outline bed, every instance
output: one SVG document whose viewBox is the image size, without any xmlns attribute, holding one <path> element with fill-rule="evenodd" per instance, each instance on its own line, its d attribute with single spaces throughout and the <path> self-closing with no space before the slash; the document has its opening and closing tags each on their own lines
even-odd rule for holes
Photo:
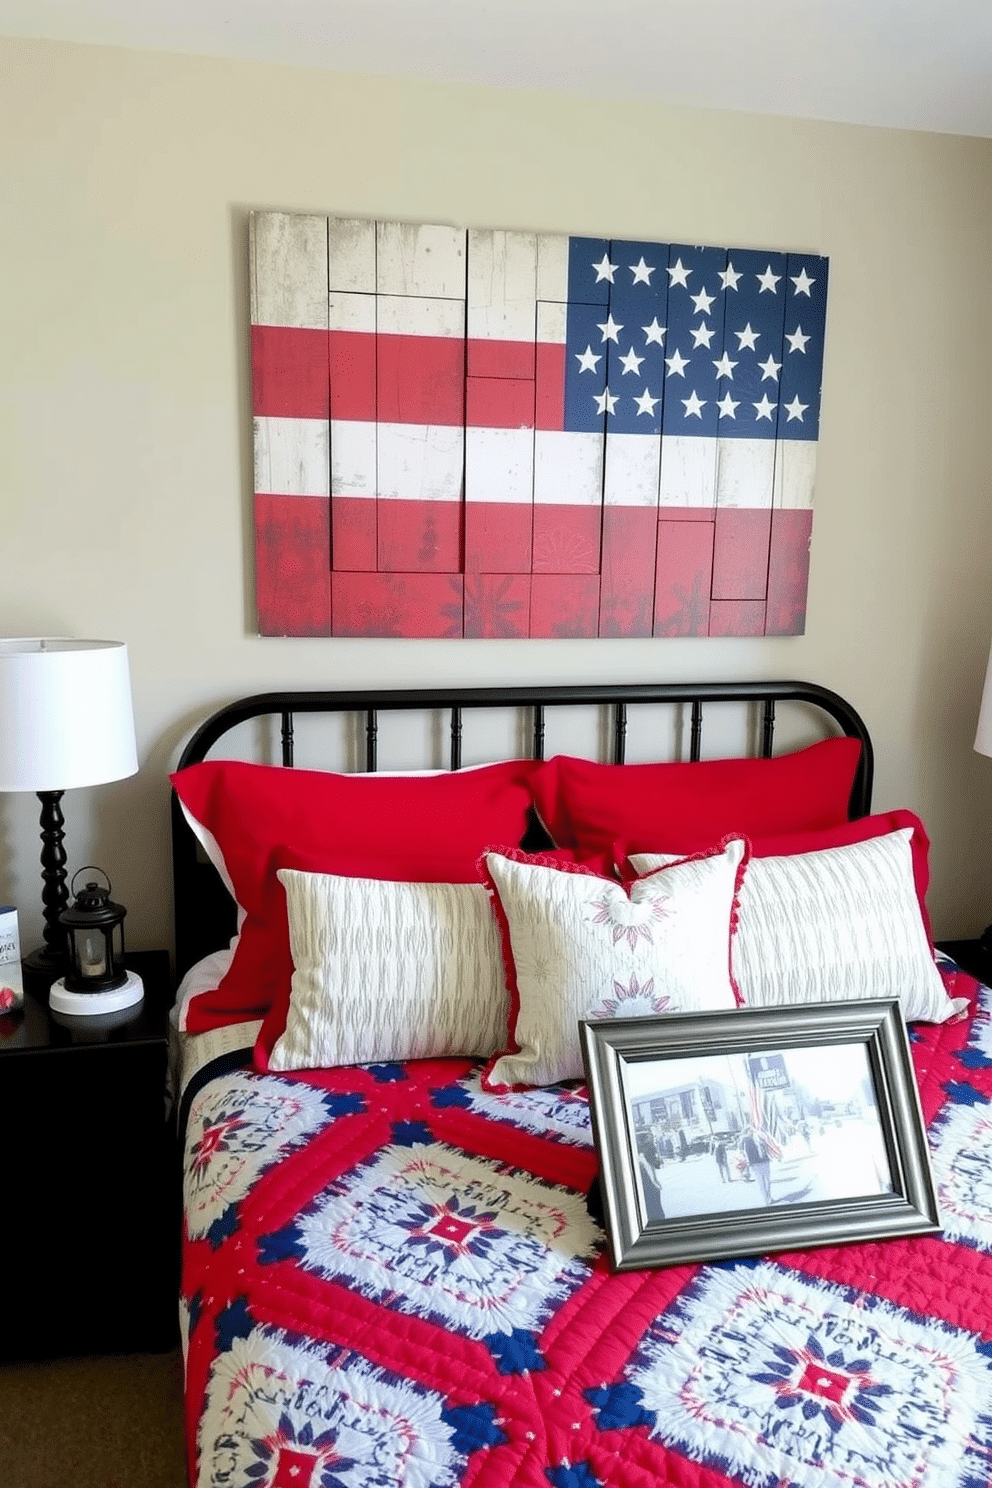
<svg viewBox="0 0 992 1488">
<path fill-rule="evenodd" d="M 925 909 L 927 836 L 909 812 L 871 815 L 872 745 L 863 720 L 838 694 L 809 683 L 753 682 L 263 694 L 222 708 L 191 737 L 172 780 L 177 962 L 184 979 L 176 1011 L 178 1108 L 184 1156 L 182 1324 L 191 1484 L 285 1488 L 429 1488 L 433 1485 L 547 1488 L 725 1488 L 977 1488 L 992 1481 L 992 993 L 933 951 Z M 597 1157 L 571 1023 L 599 997 L 598 1016 L 688 1008 L 704 985 L 722 1007 L 734 1002 L 901 995 L 944 1226 L 941 1235 L 614 1273 L 594 1202 Z M 440 773 L 377 773 L 381 734 L 395 718 L 408 735 L 422 718 L 428 769 Z M 340 721 L 343 741 L 329 773 L 299 760 L 300 723 Z M 567 974 L 540 936 L 575 934 Z M 463 765 L 483 730 L 497 763 Z M 718 717 L 747 747 L 731 762 Z M 592 745 L 585 760 L 574 749 L 579 720 Z M 871 929 L 871 951 L 851 928 L 857 915 Z"/>
</svg>

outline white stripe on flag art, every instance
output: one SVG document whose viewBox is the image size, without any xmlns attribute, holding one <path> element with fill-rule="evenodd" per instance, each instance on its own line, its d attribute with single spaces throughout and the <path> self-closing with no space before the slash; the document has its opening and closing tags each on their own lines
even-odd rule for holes
<svg viewBox="0 0 992 1488">
<path fill-rule="evenodd" d="M 804 629 L 826 309 L 827 259 L 812 254 L 264 213 L 250 217 L 250 263 L 258 623 L 261 634 L 496 638 L 792 635 Z"/>
</svg>

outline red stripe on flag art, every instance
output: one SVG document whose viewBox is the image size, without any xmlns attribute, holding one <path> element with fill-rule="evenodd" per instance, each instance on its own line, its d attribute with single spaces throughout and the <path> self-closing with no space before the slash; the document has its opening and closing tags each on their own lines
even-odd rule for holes
<svg viewBox="0 0 992 1488">
<path fill-rule="evenodd" d="M 437 637 L 799 634 L 804 625 L 826 300 L 827 261 L 815 255 L 266 213 L 251 214 L 250 265 L 259 627 L 263 634 L 419 635 Z"/>
</svg>

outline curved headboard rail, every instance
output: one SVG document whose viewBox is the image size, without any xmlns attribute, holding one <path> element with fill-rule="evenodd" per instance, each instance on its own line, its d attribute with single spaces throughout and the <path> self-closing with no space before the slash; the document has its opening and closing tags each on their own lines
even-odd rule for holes
<svg viewBox="0 0 992 1488">
<path fill-rule="evenodd" d="M 402 711 L 447 711 L 450 717 L 449 768 L 461 766 L 462 714 L 467 710 L 501 708 L 531 710 L 531 756 L 543 759 L 546 709 L 592 705 L 612 710 L 610 762 L 624 762 L 629 708 L 650 704 L 690 705 L 690 760 L 700 760 L 704 705 L 712 703 L 745 703 L 761 705 L 759 755 L 769 757 L 773 752 L 777 703 L 807 704 L 832 721 L 838 731 L 861 742 L 862 749 L 848 810 L 852 819 L 869 813 L 873 779 L 873 748 L 866 725 L 857 710 L 837 693 L 815 683 L 787 681 L 762 681 L 575 684 L 397 689 L 390 690 L 274 691 L 247 696 L 219 709 L 202 723 L 182 750 L 177 769 L 202 761 L 228 732 L 255 718 L 280 718 L 282 765 L 294 765 L 294 716 L 309 713 L 365 715 L 365 770 L 376 770 L 378 713 Z M 196 843 L 173 792 L 172 809 L 177 971 L 180 976 L 194 961 L 226 943 L 234 929 L 234 906 L 213 869 L 200 858 Z"/>
</svg>

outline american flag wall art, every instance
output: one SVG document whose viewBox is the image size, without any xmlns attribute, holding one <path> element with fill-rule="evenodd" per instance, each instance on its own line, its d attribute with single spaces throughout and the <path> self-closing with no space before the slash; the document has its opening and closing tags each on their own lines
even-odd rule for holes
<svg viewBox="0 0 992 1488">
<path fill-rule="evenodd" d="M 796 635 L 804 630 L 826 306 L 827 259 L 811 254 L 383 222 L 266 212 L 250 216 L 250 264 L 258 626 L 262 635 L 459 638 Z"/>
</svg>

